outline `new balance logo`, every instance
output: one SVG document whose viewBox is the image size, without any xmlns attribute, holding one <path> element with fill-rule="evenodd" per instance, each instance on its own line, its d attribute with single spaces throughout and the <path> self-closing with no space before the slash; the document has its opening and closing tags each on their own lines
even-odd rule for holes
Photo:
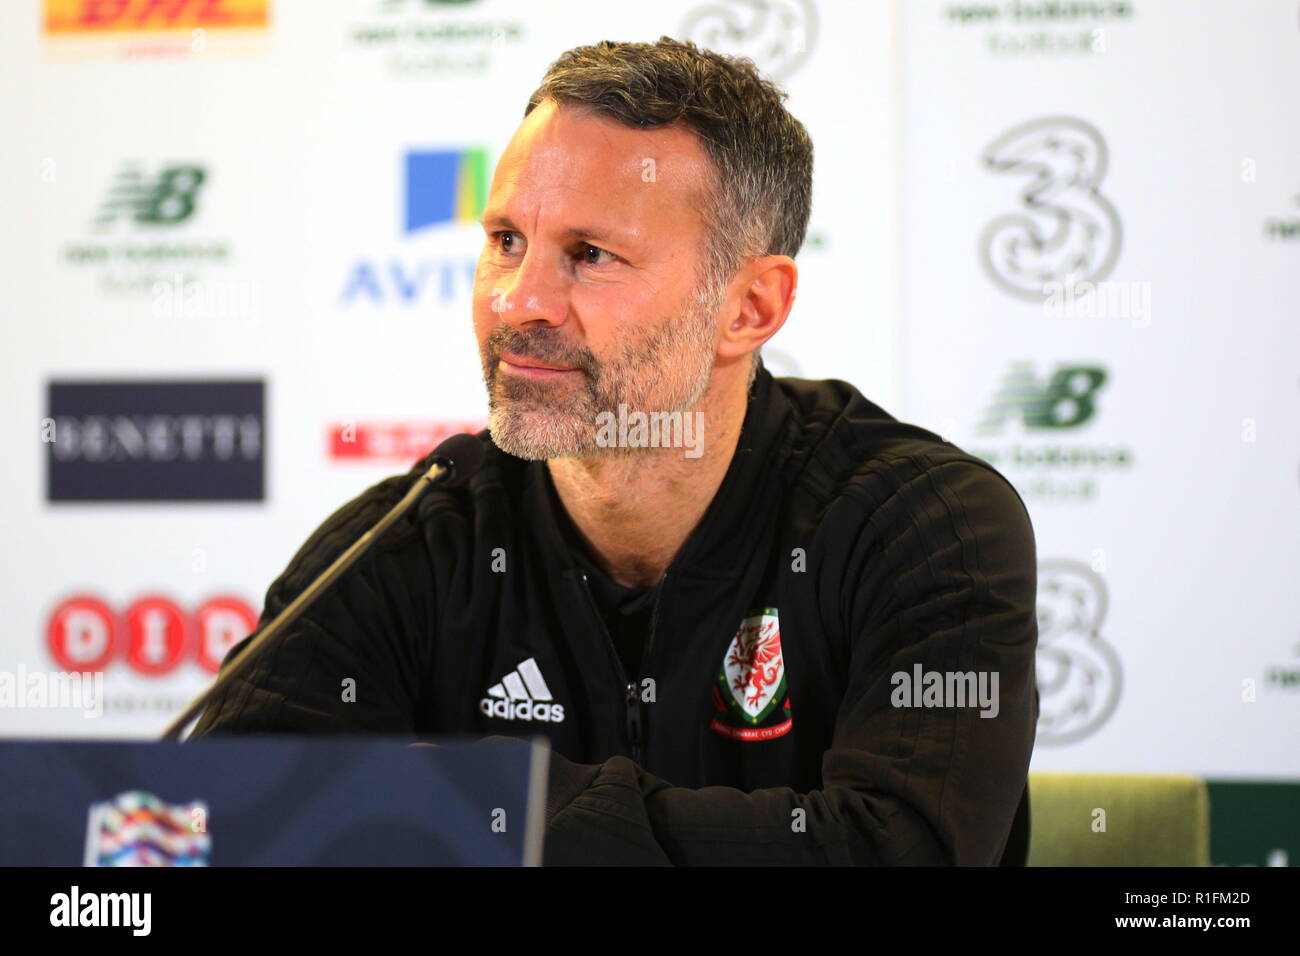
<svg viewBox="0 0 1300 956">
<path fill-rule="evenodd" d="M 101 230 L 110 226 L 123 215 L 144 226 L 172 226 L 183 222 L 195 212 L 199 190 L 206 180 L 206 169 L 200 166 L 177 164 L 166 165 L 154 175 L 147 174 L 138 164 L 128 163 L 119 172 L 108 198 L 103 204 L 94 222 L 95 227 Z"/>
<path fill-rule="evenodd" d="M 562 705 L 550 702 L 553 697 L 534 658 L 529 658 L 521 663 L 499 683 L 489 688 L 486 695 L 480 702 L 480 710 L 489 717 L 558 723 L 564 720 L 564 709 Z"/>
</svg>

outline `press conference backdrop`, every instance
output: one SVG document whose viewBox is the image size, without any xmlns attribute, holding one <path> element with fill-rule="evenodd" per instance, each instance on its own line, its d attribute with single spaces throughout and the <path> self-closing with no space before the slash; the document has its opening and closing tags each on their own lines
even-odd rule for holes
<svg viewBox="0 0 1300 956">
<path fill-rule="evenodd" d="M 212 677 L 226 649 L 254 626 L 266 587 L 324 516 L 374 482 L 408 466 L 447 433 L 482 427 L 487 412 L 469 314 L 480 212 L 492 170 L 547 65 L 566 48 L 603 39 L 681 38 L 753 59 L 782 84 L 816 144 L 814 203 L 795 310 L 764 355 L 775 374 L 847 379 L 888 410 L 988 459 L 1015 483 L 1032 513 L 1040 553 L 1040 719 L 1034 769 L 1187 773 L 1229 780 L 1300 777 L 1300 102 L 1300 11 L 1293 0 L 1186 0 L 836 3 L 828 0 L 667 0 L 649 5 L 465 0 L 34 1 L 0 4 L 3 398 L 8 443 L 0 514 L 6 534 L 0 662 L 0 732 L 7 736 L 151 737 Z M 58 700 L 58 673 L 102 675 L 102 709 Z"/>
</svg>

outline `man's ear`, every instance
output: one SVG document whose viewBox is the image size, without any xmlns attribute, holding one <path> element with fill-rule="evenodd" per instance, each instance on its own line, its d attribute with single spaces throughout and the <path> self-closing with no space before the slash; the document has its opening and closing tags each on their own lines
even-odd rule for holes
<svg viewBox="0 0 1300 956">
<path fill-rule="evenodd" d="M 781 254 L 756 258 L 747 263 L 733 280 L 732 289 L 738 300 L 727 326 L 723 328 L 717 351 L 721 358 L 738 358 L 749 354 L 759 348 L 783 326 L 793 304 L 798 283 L 798 268 L 793 258 Z"/>
</svg>

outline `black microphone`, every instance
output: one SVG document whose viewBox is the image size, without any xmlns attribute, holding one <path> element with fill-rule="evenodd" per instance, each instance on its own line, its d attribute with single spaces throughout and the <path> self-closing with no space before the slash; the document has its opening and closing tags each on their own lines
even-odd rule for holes
<svg viewBox="0 0 1300 956">
<path fill-rule="evenodd" d="M 482 441 L 477 436 L 461 433 L 448 438 L 435 449 L 429 470 L 417 480 L 403 498 L 375 525 L 342 554 L 284 609 L 240 654 L 206 691 L 202 692 L 167 728 L 159 740 L 178 739 L 182 730 L 238 675 L 246 671 L 261 649 L 298 619 L 341 575 L 365 553 L 373 543 L 433 486 L 467 482 L 481 467 L 485 454 Z"/>
</svg>

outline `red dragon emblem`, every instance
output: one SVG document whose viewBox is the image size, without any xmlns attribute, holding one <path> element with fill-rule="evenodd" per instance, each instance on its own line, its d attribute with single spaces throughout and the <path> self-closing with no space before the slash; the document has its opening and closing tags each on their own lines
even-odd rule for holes
<svg viewBox="0 0 1300 956">
<path fill-rule="evenodd" d="M 750 614 L 740 625 L 727 649 L 717 676 L 714 699 L 716 713 L 711 724 L 712 730 L 734 739 L 759 740 L 785 735 L 791 725 L 779 620 L 776 608 L 764 608 Z M 761 726 L 779 706 L 778 716 L 784 719 L 775 726 Z"/>
<path fill-rule="evenodd" d="M 744 702 L 750 708 L 759 709 L 763 698 L 773 692 L 783 674 L 781 645 L 779 627 L 776 618 L 763 618 L 758 621 L 751 620 L 742 625 L 729 650 L 726 665 L 729 672 L 735 668 L 730 686 L 737 697 L 744 695 Z"/>
</svg>

